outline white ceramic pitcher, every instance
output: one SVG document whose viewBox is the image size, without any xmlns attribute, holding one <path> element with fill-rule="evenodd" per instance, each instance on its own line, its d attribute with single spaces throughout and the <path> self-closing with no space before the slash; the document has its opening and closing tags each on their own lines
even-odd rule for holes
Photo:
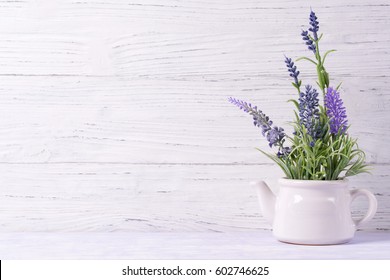
<svg viewBox="0 0 390 280">
<path fill-rule="evenodd" d="M 255 182 L 262 212 L 265 218 L 272 224 L 274 236 L 280 241 L 290 243 L 310 245 L 325 245 L 345 243 L 352 239 L 357 228 L 371 219 L 375 215 L 377 208 L 377 201 L 374 195 L 369 191 L 365 189 L 348 190 L 348 179 L 332 181 L 299 180 L 279 179 L 279 192 L 276 197 L 269 188 L 263 181 Z M 350 207 L 352 201 L 359 196 L 364 196 L 368 198 L 369 203 L 368 210 L 363 218 L 356 220 L 352 219 Z"/>
</svg>

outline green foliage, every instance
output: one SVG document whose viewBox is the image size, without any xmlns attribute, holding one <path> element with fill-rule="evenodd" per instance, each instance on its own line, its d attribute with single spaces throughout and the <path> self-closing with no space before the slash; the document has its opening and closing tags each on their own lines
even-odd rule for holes
<svg viewBox="0 0 390 280">
<path fill-rule="evenodd" d="M 312 180 L 335 180 L 369 171 L 365 162 L 365 153 L 357 146 L 357 141 L 348 135 L 340 133 L 336 135 L 325 133 L 323 138 L 316 141 L 312 147 L 311 143 L 313 139 L 306 133 L 305 129 L 302 129 L 299 136 L 295 135 L 291 140 L 293 149 L 289 155 L 282 157 L 259 150 L 261 152 L 278 164 L 285 174 L 287 178 L 291 179 Z"/>
<path fill-rule="evenodd" d="M 368 172 L 368 166 L 365 162 L 365 153 L 357 146 L 357 140 L 342 131 L 336 134 L 330 133 L 329 122 L 329 118 L 324 107 L 320 105 L 320 114 L 315 126 L 322 131 L 320 139 L 313 139 L 307 132 L 306 128 L 301 124 L 297 111 L 299 111 L 299 101 L 290 98 L 289 102 L 293 103 L 296 109 L 293 125 L 295 133 L 293 137 L 288 137 L 291 142 L 292 151 L 287 155 L 281 156 L 273 154 L 267 153 L 259 149 L 258 150 L 276 163 L 283 171 L 288 179 L 313 180 L 337 180 L 364 172 Z M 316 64 L 318 79 L 317 85 L 324 91 L 329 85 L 329 76 L 322 63 L 319 60 Z M 313 62 L 312 60 L 304 57 L 303 59 Z M 335 50 L 326 52 L 325 57 L 329 53 Z M 317 58 L 322 59 L 318 53 Z"/>
<path fill-rule="evenodd" d="M 331 133 L 330 127 L 330 119 L 324 106 L 317 104 L 319 111 L 319 117 L 317 110 L 314 126 L 319 131 L 319 135 L 311 136 L 306 129 L 301 120 L 297 112 L 301 112 L 299 100 L 293 99 L 287 100 L 294 104 L 295 121 L 293 123 L 294 133 L 293 137 L 287 137 L 291 143 L 291 150 L 285 154 L 271 154 L 258 149 L 262 153 L 275 162 L 283 171 L 288 179 L 313 180 L 337 180 L 364 172 L 368 172 L 368 166 L 365 162 L 365 153 L 358 147 L 357 140 L 351 137 L 347 132 L 347 126 L 345 130 L 340 129 L 338 133 Z M 325 61 L 329 54 L 337 51 L 333 49 L 326 51 L 322 57 L 320 52 L 319 43 L 323 36 L 322 33 L 316 41 L 312 36 L 307 35 L 315 46 L 314 58 L 300 57 L 296 61 L 304 60 L 314 64 L 317 74 L 317 79 L 316 83 L 325 96 L 328 88 L 330 87 L 330 77 L 324 66 Z M 303 96 L 300 90 L 302 82 L 300 79 L 298 83 L 291 83 L 297 89 L 299 94 Z M 340 82 L 336 89 L 338 90 L 341 84 Z"/>
</svg>

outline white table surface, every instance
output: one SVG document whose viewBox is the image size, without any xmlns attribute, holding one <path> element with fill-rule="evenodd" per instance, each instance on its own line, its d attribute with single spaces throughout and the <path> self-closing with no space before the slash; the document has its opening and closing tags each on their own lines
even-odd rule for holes
<svg viewBox="0 0 390 280">
<path fill-rule="evenodd" d="M 100 233 L 0 233 L 0 259 L 6 259 L 390 259 L 390 232 L 357 232 L 354 240 L 348 244 L 329 246 L 304 246 L 287 244 L 276 241 L 269 230 L 260 232 L 208 233 L 150 233 L 136 232 L 126 233 L 122 232 Z"/>
</svg>

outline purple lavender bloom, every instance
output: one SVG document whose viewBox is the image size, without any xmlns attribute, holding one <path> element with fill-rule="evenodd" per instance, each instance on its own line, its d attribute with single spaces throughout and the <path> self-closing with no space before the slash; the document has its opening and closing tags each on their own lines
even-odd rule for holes
<svg viewBox="0 0 390 280">
<path fill-rule="evenodd" d="M 308 31 L 305 31 L 303 29 L 301 35 L 303 40 L 304 40 L 306 45 L 307 45 L 309 50 L 313 51 L 314 54 L 316 54 L 316 47 L 312 40 L 310 38 L 308 34 Z"/>
<path fill-rule="evenodd" d="M 283 147 L 281 148 L 280 148 L 277 154 L 277 155 L 279 158 L 287 155 L 291 153 L 292 149 L 289 147 Z"/>
<path fill-rule="evenodd" d="M 340 96 L 339 92 L 331 87 L 328 87 L 326 95 L 325 93 L 324 101 L 326 112 L 330 120 L 330 130 L 332 134 L 345 133 L 348 125 L 346 111 L 345 107 L 343 106 L 343 102 Z"/>
<path fill-rule="evenodd" d="M 273 123 L 269 118 L 269 117 L 265 115 L 262 111 L 257 109 L 257 106 L 251 107 L 253 106 L 249 103 L 230 97 L 228 102 L 230 102 L 238 107 L 245 112 L 248 113 L 253 117 L 253 121 L 254 125 L 261 128 L 263 136 L 272 129 L 271 127 Z"/>
<path fill-rule="evenodd" d="M 320 138 L 321 134 L 321 130 L 318 126 L 319 114 L 319 105 L 318 92 L 309 85 L 305 86 L 306 91 L 300 93 L 299 102 L 299 110 L 300 124 L 306 128 L 308 134 L 312 137 L 314 141 L 319 138 Z M 314 142 L 310 144 L 314 147 Z"/>
<path fill-rule="evenodd" d="M 290 148 L 282 146 L 285 141 L 285 136 L 284 129 L 276 126 L 271 127 L 273 123 L 261 110 L 257 109 L 257 106 L 253 106 L 249 103 L 230 97 L 228 101 L 235 105 L 245 112 L 250 114 L 253 117 L 254 125 L 262 129 L 262 135 L 266 137 L 270 147 L 274 146 L 279 148 L 277 155 L 280 157 L 288 154 L 291 150 Z"/>
<path fill-rule="evenodd" d="M 284 129 L 276 126 L 275 126 L 267 133 L 266 138 L 269 143 L 269 146 L 271 147 L 274 146 L 272 145 L 277 146 L 278 143 L 282 141 L 285 136 Z"/>
<path fill-rule="evenodd" d="M 317 21 L 317 17 L 313 11 L 311 11 L 309 19 L 309 24 L 312 26 L 308 29 L 313 33 L 313 37 L 316 42 L 318 39 L 317 31 L 319 30 L 319 22 Z"/>
<path fill-rule="evenodd" d="M 294 84 L 296 85 L 297 89 L 300 85 L 298 78 L 298 76 L 300 73 L 301 72 L 297 71 L 297 67 L 294 64 L 294 63 L 290 57 L 289 59 L 286 55 L 285 58 L 285 62 L 288 69 L 288 70 L 290 77 L 294 78 Z"/>
</svg>

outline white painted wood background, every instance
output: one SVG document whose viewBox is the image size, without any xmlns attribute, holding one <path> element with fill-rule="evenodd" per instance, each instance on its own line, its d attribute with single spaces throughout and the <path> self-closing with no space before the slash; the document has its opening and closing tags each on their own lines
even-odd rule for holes
<svg viewBox="0 0 390 280">
<path fill-rule="evenodd" d="M 229 96 L 251 101 L 261 107 L 276 123 L 291 131 L 286 122 L 293 116 L 292 107 L 286 100 L 296 97 L 283 62 L 283 54 L 296 58 L 302 55 L 310 55 L 300 38 L 300 30 L 308 25 L 308 14 L 312 5 L 320 20 L 320 30 L 325 33 L 321 50 L 335 48 L 339 51 L 328 58 L 327 67 L 334 85 L 343 80 L 342 95 L 346 105 L 352 134 L 357 137 L 373 168 L 372 175 L 361 175 L 351 179 L 352 186 L 368 188 L 378 195 L 379 207 L 376 218 L 363 229 L 368 230 L 390 230 L 390 204 L 389 168 L 390 118 L 390 2 L 385 0 L 271 1 L 240 0 L 220 1 L 197 0 L 189 1 L 172 0 L 30 1 L 0 1 L 0 231 L 248 231 L 269 228 L 260 214 L 254 190 L 249 187 L 248 181 L 265 178 L 271 182 L 283 174 L 272 163 L 255 151 L 254 147 L 268 148 L 259 130 L 252 126 L 250 118 L 226 101 Z M 308 63 L 297 63 L 305 83 L 314 81 L 314 70 Z M 354 215 L 362 213 L 366 203 L 361 199 L 354 204 Z"/>
</svg>

